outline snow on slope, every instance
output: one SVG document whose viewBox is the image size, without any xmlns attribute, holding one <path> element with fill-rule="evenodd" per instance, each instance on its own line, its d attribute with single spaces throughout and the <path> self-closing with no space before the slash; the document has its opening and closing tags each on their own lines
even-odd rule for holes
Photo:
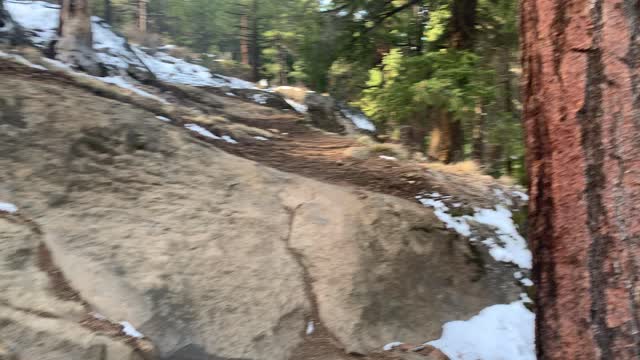
<svg viewBox="0 0 640 360">
<path fill-rule="evenodd" d="M 100 61 L 117 75 L 122 75 L 131 66 L 144 70 L 149 69 L 159 80 L 171 83 L 198 86 L 203 86 L 239 88 L 255 88 L 254 84 L 238 79 L 210 73 L 208 69 L 200 65 L 192 64 L 159 51 L 152 55 L 145 52 L 135 45 L 128 46 L 126 39 L 112 31 L 111 27 L 100 18 L 93 16 L 92 25 L 94 48 Z M 12 0 L 5 2 L 5 7 L 16 21 L 27 30 L 30 40 L 39 47 L 46 47 L 48 43 L 56 38 L 58 23 L 59 6 L 41 1 L 22 1 Z M 165 46 L 164 50 L 170 49 Z"/>
<path fill-rule="evenodd" d="M 514 263 L 521 268 L 526 269 L 531 269 L 532 265 L 532 255 L 528 247 L 526 240 L 519 234 L 513 221 L 511 211 L 506 207 L 502 205 L 495 206 L 495 209 L 474 209 L 474 215 L 452 216 L 449 212 L 449 207 L 442 201 L 443 197 L 440 194 L 434 193 L 432 194 L 420 195 L 415 198 L 425 206 L 433 208 L 436 216 L 445 223 L 447 227 L 453 229 L 461 235 L 467 237 L 472 237 L 472 224 L 476 223 L 488 226 L 494 230 L 497 240 L 493 238 L 482 239 L 482 243 L 489 247 L 491 255 L 498 261 Z"/>
<path fill-rule="evenodd" d="M 444 324 L 442 337 L 427 344 L 437 347 L 453 360 L 536 360 L 534 334 L 535 314 L 523 305 L 531 300 L 523 293 L 520 300 L 509 304 L 498 304 L 485 308 L 477 315 L 466 321 L 454 321 Z M 532 256 L 525 239 L 519 234 L 512 218 L 512 213 L 507 207 L 512 201 L 501 192 L 495 192 L 501 204 L 492 209 L 474 208 L 474 215 L 454 216 L 445 202 L 452 203 L 451 197 L 436 193 L 419 195 L 415 198 L 425 206 L 433 208 L 436 216 L 449 228 L 472 241 L 478 241 L 474 234 L 476 225 L 485 225 L 493 230 L 497 239 L 491 238 L 482 239 L 481 243 L 489 247 L 489 253 L 497 261 L 513 263 L 522 269 L 531 269 Z M 516 271 L 513 276 L 525 286 L 532 286 L 534 282 L 524 277 L 522 271 Z M 513 194 L 524 200 L 526 194 Z M 461 203 L 453 203 L 449 206 L 460 207 Z"/>
<path fill-rule="evenodd" d="M 346 108 L 342 108 L 341 111 L 343 115 L 347 118 L 352 121 L 355 126 L 360 129 L 369 131 L 374 132 L 376 131 L 376 127 L 365 115 L 359 112 Z"/>
<path fill-rule="evenodd" d="M 443 333 L 440 339 L 427 343 L 442 350 L 451 360 L 535 360 L 534 324 L 535 315 L 523 305 L 524 301 L 517 301 L 510 304 L 495 305 L 484 309 L 477 315 L 466 321 L 454 321 L 443 325 Z"/>
</svg>

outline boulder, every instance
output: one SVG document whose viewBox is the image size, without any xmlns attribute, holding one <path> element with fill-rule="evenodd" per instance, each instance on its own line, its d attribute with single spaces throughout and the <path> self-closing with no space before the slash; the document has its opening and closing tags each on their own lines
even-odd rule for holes
<svg viewBox="0 0 640 360">
<path fill-rule="evenodd" d="M 305 98 L 305 104 L 308 108 L 308 116 L 311 123 L 316 127 L 330 132 L 341 133 L 345 132 L 345 127 L 341 120 L 341 117 L 335 100 L 329 96 L 316 93 L 308 93 Z"/>
<path fill-rule="evenodd" d="M 308 318 L 314 317 L 345 351 L 365 354 L 395 340 L 419 343 L 439 337 L 443 322 L 467 318 L 489 305 L 514 301 L 520 292 L 508 265 L 495 262 L 485 249 L 446 230 L 430 209 L 403 199 L 323 183 L 292 174 L 283 173 L 221 151 L 182 128 L 157 120 L 155 115 L 134 106 L 98 97 L 72 85 L 6 76 L 0 91 L 21 123 L 0 121 L 0 194 L 41 226 L 42 240 L 52 253 L 54 262 L 91 309 L 115 321 L 128 321 L 150 339 L 162 359 L 212 359 L 287 360 L 304 341 Z M 16 298 L 24 299 L 27 306 L 57 313 L 74 313 L 65 303 L 39 301 L 38 272 L 25 271 L 21 260 L 12 260 L 12 265 L 0 268 L 0 281 L 19 270 L 24 278 L 12 282 Z M 10 309 L 1 314 L 11 325 L 0 329 L 0 339 L 12 333 L 32 340 L 17 328 L 29 316 Z M 57 328 L 57 337 L 91 347 L 84 329 L 72 323 Z M 17 236 L 3 224 L 1 228 L 5 238 L 28 238 L 28 234 Z M 93 359 L 81 352 L 71 352 L 67 359 Z M 3 250 L 3 259 L 21 249 L 17 247 Z M 48 322 L 42 333 L 54 333 Z M 18 341 L 18 348 L 30 348 Z"/>
<path fill-rule="evenodd" d="M 64 292 L 64 285 L 61 277 L 55 278 L 60 282 L 54 283 L 43 267 L 48 265 L 46 249 L 42 246 L 40 234 L 33 229 L 33 225 L 16 216 L 0 214 L 0 296 L 0 359 L 13 360 L 43 359 L 50 360 L 143 360 L 143 354 L 135 348 L 125 343 L 124 338 L 115 338 L 105 334 L 97 334 L 81 325 L 80 320 L 87 316 L 83 305 Z"/>
<path fill-rule="evenodd" d="M 281 95 L 286 98 L 290 99 L 298 103 L 303 104 L 307 95 L 309 91 L 303 88 L 290 86 L 279 86 L 273 89 L 274 92 Z"/>
</svg>

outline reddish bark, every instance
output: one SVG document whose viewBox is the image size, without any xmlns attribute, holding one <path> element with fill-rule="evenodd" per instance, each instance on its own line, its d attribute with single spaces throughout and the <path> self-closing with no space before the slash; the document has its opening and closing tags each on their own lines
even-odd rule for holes
<svg viewBox="0 0 640 360">
<path fill-rule="evenodd" d="M 524 0 L 521 8 L 525 102 L 524 109 L 530 182 L 530 239 L 534 252 L 534 277 L 537 284 L 537 349 L 539 359 L 640 359 L 640 44 L 640 6 L 637 1 L 611 0 Z"/>
</svg>

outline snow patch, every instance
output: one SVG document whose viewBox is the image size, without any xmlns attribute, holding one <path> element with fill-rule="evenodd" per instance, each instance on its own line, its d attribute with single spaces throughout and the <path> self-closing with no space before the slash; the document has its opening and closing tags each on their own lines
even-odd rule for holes
<svg viewBox="0 0 640 360">
<path fill-rule="evenodd" d="M 479 314 L 466 321 L 455 321 L 447 323 L 443 326 L 443 336 L 439 339 L 427 344 L 438 348 L 453 360 L 535 360 L 534 331 L 535 315 L 523 305 L 524 301 L 520 300 L 507 305 L 503 304 L 491 306 L 482 310 Z"/>
<path fill-rule="evenodd" d="M 523 201 L 527 201 L 529 200 L 529 196 L 525 193 L 520 191 L 513 191 L 512 194 L 517 197 L 518 197 Z"/>
<path fill-rule="evenodd" d="M 312 335 L 315 330 L 314 322 L 313 321 L 309 321 L 307 325 L 306 332 L 307 335 Z"/>
<path fill-rule="evenodd" d="M 221 138 L 215 135 L 208 130 L 196 124 L 185 124 L 184 127 L 205 137 L 213 139 L 220 140 Z"/>
<path fill-rule="evenodd" d="M 299 113 L 307 113 L 308 111 L 308 106 L 297 102 L 290 99 L 285 98 L 285 100 L 293 109 Z"/>
<path fill-rule="evenodd" d="M 254 136 L 254 139 L 261 141 L 268 141 L 271 140 L 267 138 L 262 136 Z"/>
<path fill-rule="evenodd" d="M 491 253 L 498 261 L 512 262 L 522 268 L 529 269 L 532 267 L 532 255 L 528 248 L 526 240 L 519 234 L 513 221 L 511 211 L 499 204 L 495 209 L 477 209 L 472 219 L 476 222 L 490 226 L 496 229 L 501 245 L 491 245 Z"/>
<path fill-rule="evenodd" d="M 59 5 L 47 3 L 43 1 L 23 2 L 5 2 L 4 7 L 15 21 L 26 30 L 29 30 L 30 39 L 36 46 L 45 46 L 56 37 L 58 22 Z"/>
<path fill-rule="evenodd" d="M 397 161 L 398 159 L 394 157 L 391 156 L 381 155 L 380 154 L 379 158 L 384 160 L 393 161 Z"/>
<path fill-rule="evenodd" d="M 510 262 L 515 264 L 524 269 L 531 269 L 532 265 L 532 254 L 528 248 L 526 240 L 519 234 L 513 221 L 511 211 L 501 205 L 496 206 L 495 209 L 475 209 L 475 215 L 453 216 L 449 213 L 449 209 L 443 201 L 437 198 L 444 199 L 439 193 L 432 193 L 429 199 L 418 195 L 417 199 L 425 206 L 433 208 L 435 214 L 447 227 L 452 229 L 466 237 L 472 236 L 471 228 L 471 224 L 475 223 L 487 225 L 495 230 L 497 240 L 493 238 L 489 238 L 482 240 L 483 244 L 489 247 L 489 251 L 493 258 L 502 262 Z"/>
<path fill-rule="evenodd" d="M 467 237 L 471 236 L 470 227 L 465 218 L 451 216 L 448 212 L 449 208 L 441 201 L 432 199 L 420 198 L 419 202 L 426 206 L 434 208 L 434 214 L 445 224 L 447 228 L 453 229 L 461 235 Z"/>
<path fill-rule="evenodd" d="M 257 103 L 260 104 L 267 104 L 267 100 L 268 100 L 267 96 L 263 94 L 253 94 L 252 96 L 252 100 Z"/>
<path fill-rule="evenodd" d="M 390 351 L 399 346 L 404 344 L 401 342 L 392 342 L 385 345 L 384 344 L 383 350 L 386 351 Z"/>
<path fill-rule="evenodd" d="M 376 129 L 375 125 L 363 114 L 346 109 L 342 108 L 341 111 L 343 115 L 351 121 L 352 121 L 354 125 L 360 129 L 374 132 Z"/>
<path fill-rule="evenodd" d="M 133 325 L 128 322 L 124 321 L 119 324 L 123 327 L 122 330 L 126 335 L 136 338 L 144 338 L 144 335 L 138 331 L 136 329 Z"/>
<path fill-rule="evenodd" d="M 17 206 L 11 203 L 5 202 L 0 202 L 0 212 L 15 213 L 19 210 L 18 209 Z"/>
<path fill-rule="evenodd" d="M 168 118 L 163 116 L 156 116 L 156 119 L 166 122 L 171 122 L 171 119 Z"/>
<path fill-rule="evenodd" d="M 134 45 L 128 45 L 125 38 L 115 33 L 108 24 L 98 17 L 92 16 L 93 47 L 96 51 L 96 55 L 103 64 L 121 74 L 132 66 L 144 71 L 148 69 L 160 80 L 165 82 L 198 86 L 207 86 L 218 87 L 227 86 L 233 88 L 255 88 L 254 84 L 240 79 L 213 74 L 206 68 L 171 56 L 161 51 L 151 55 Z M 22 2 L 5 2 L 5 6 L 15 21 L 25 28 L 32 42 L 37 46 L 45 49 L 51 41 L 56 39 L 59 19 L 59 6 L 42 1 Z M 164 45 L 160 50 L 170 50 L 173 45 Z"/>
<path fill-rule="evenodd" d="M 229 136 L 228 135 L 224 135 L 221 137 L 225 142 L 233 144 L 238 144 L 238 141 L 237 141 Z"/>
</svg>

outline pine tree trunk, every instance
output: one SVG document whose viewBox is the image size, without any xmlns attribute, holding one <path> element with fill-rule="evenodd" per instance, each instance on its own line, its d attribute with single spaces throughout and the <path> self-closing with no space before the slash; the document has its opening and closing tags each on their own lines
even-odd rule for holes
<svg viewBox="0 0 640 360">
<path fill-rule="evenodd" d="M 0 0 L 0 44 L 4 44 L 17 45 L 23 44 L 27 42 L 22 29 L 11 17 L 11 15 L 5 10 L 3 0 Z"/>
<path fill-rule="evenodd" d="M 474 121 L 473 131 L 472 138 L 472 158 L 479 164 L 483 164 L 485 159 L 485 146 L 486 118 L 486 114 L 484 113 L 484 109 L 482 105 L 478 105 L 476 108 L 476 115 Z"/>
<path fill-rule="evenodd" d="M 242 64 L 246 65 L 250 65 L 249 50 L 249 22 L 248 15 L 241 15 L 240 22 L 241 22 L 240 27 L 241 32 L 240 35 L 241 62 Z"/>
<path fill-rule="evenodd" d="M 476 22 L 477 0 L 454 0 L 452 4 L 451 15 L 449 22 L 448 35 L 450 46 L 453 49 L 464 50 L 469 50 L 473 48 Z"/>
<path fill-rule="evenodd" d="M 461 122 L 453 119 L 452 115 L 448 111 L 442 110 L 434 124 L 430 133 L 430 137 L 428 155 L 430 159 L 439 161 L 445 163 L 449 163 L 462 161 L 464 157 L 463 146 L 464 148 L 464 135 Z"/>
<path fill-rule="evenodd" d="M 539 359 L 640 359 L 640 135 L 640 9 L 636 1 L 572 0 L 524 0 L 521 10 L 524 82 L 524 110 L 530 183 L 530 239 L 534 252 L 534 279 L 537 285 L 536 345 Z"/>
<path fill-rule="evenodd" d="M 148 0 L 138 0 L 138 20 L 137 22 L 138 28 L 142 33 L 146 33 L 147 31 L 148 16 L 147 15 L 147 6 Z"/>
<path fill-rule="evenodd" d="M 445 163 L 458 162 L 464 160 L 464 138 L 463 127 L 460 121 L 454 119 L 451 113 L 444 110 L 435 123 L 431 132 L 430 143 L 428 155 L 431 159 L 436 159 Z M 452 15 L 449 21 L 448 30 L 448 35 L 451 49 L 458 50 L 472 50 L 475 30 L 477 0 L 454 0 L 452 6 Z"/>
<path fill-rule="evenodd" d="M 413 7 L 416 25 L 415 44 L 415 53 L 418 55 L 422 54 L 424 41 L 423 40 L 425 24 L 426 24 L 426 13 L 423 0 L 419 0 Z"/>
<path fill-rule="evenodd" d="M 54 47 L 55 55 L 57 59 L 81 70 L 96 76 L 102 76 L 104 71 L 101 65 L 98 61 L 92 46 L 93 45 L 89 5 L 87 0 L 62 0 L 60 15 L 60 23 L 58 31 L 59 38 Z"/>
<path fill-rule="evenodd" d="M 107 23 L 112 24 L 112 19 L 113 21 L 112 14 L 112 9 L 111 0 L 104 0 L 104 19 Z"/>
<path fill-rule="evenodd" d="M 250 55 L 251 53 L 252 80 L 256 82 L 260 80 L 260 69 L 261 63 L 260 59 L 259 36 L 259 27 L 257 11 L 258 11 L 258 0 L 253 0 L 251 7 L 251 48 Z"/>
<path fill-rule="evenodd" d="M 282 87 L 288 85 L 288 74 L 287 70 L 288 66 L 287 61 L 287 54 L 286 49 L 282 46 L 281 39 L 278 40 L 278 44 L 279 70 L 279 83 Z"/>
</svg>

